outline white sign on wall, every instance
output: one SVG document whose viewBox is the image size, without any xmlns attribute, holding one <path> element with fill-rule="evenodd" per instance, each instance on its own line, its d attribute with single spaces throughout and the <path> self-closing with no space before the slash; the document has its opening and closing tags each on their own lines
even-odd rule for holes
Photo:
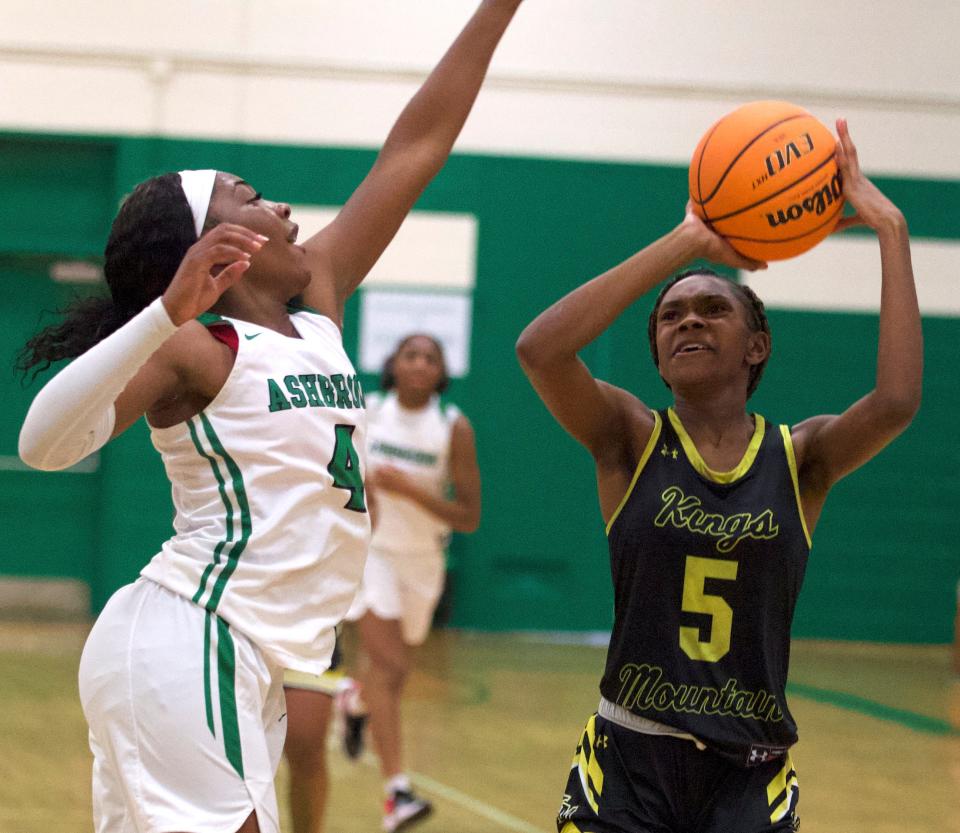
<svg viewBox="0 0 960 833">
<path fill-rule="evenodd" d="M 472 293 L 475 282 L 478 221 L 474 215 L 461 213 L 413 211 L 406 218 L 395 236 L 361 285 L 359 367 L 363 372 L 379 373 L 384 362 L 402 338 L 413 333 L 424 333 L 435 337 L 443 346 L 450 377 L 467 376 L 469 365 L 472 313 Z M 300 226 L 299 240 L 303 242 L 334 219 L 339 209 L 335 206 L 293 206 L 293 218 Z"/>
<path fill-rule="evenodd" d="M 359 356 L 360 369 L 365 372 L 378 373 L 401 339 L 413 333 L 425 333 L 437 339 L 444 348 L 448 371 L 451 377 L 462 377 L 468 373 L 471 326 L 472 300 L 469 293 L 410 290 L 367 289 L 362 291 Z"/>
</svg>

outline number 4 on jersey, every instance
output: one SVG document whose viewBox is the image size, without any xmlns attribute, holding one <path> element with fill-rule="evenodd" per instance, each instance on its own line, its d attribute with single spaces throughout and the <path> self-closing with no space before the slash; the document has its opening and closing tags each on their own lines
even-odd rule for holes
<svg viewBox="0 0 960 833">
<path fill-rule="evenodd" d="M 335 428 L 335 442 L 332 459 L 326 468 L 333 478 L 333 487 L 349 490 L 351 496 L 343 508 L 354 511 L 366 512 L 364 485 L 360 468 L 359 456 L 353 444 L 352 437 L 355 425 L 337 424 Z"/>
</svg>

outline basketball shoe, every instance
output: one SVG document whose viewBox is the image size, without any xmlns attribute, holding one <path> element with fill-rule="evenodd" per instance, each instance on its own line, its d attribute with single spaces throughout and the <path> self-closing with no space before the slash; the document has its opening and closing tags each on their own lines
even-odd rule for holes
<svg viewBox="0 0 960 833">
<path fill-rule="evenodd" d="M 432 812 L 433 808 L 430 802 L 418 796 L 410 789 L 391 790 L 385 802 L 383 825 L 384 833 L 396 833 L 407 828 L 428 817 Z"/>
<path fill-rule="evenodd" d="M 344 753 L 348 759 L 355 760 L 362 754 L 364 747 L 364 733 L 368 715 L 362 700 L 359 683 L 348 677 L 340 682 L 335 700 L 336 708 L 342 719 L 342 744 Z"/>
</svg>

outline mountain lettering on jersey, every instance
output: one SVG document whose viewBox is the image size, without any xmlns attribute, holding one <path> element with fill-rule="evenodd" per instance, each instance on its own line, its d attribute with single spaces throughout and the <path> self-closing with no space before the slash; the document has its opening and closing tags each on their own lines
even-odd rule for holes
<svg viewBox="0 0 960 833">
<path fill-rule="evenodd" d="M 717 539 L 716 548 L 719 552 L 729 553 L 745 538 L 767 540 L 775 538 L 780 532 L 771 509 L 767 509 L 755 515 L 747 512 L 726 515 L 704 511 L 700 498 L 694 495 L 687 495 L 677 486 L 670 486 L 661 493 L 663 507 L 654 520 L 655 525 L 662 528 L 668 524 L 678 529 L 683 529 Z"/>
<path fill-rule="evenodd" d="M 283 377 L 281 383 L 272 378 L 267 378 L 268 396 L 268 408 L 270 412 L 284 411 L 292 408 L 321 407 L 346 409 L 365 408 L 365 401 L 360 381 L 355 375 L 333 374 L 329 377 L 322 374 L 291 374 Z"/>
<path fill-rule="evenodd" d="M 617 704 L 629 710 L 635 709 L 708 715 L 718 715 L 752 719 L 764 722 L 781 722 L 785 715 L 775 695 L 763 689 L 752 691 L 740 688 L 736 678 L 729 678 L 722 688 L 682 683 L 677 684 L 664 679 L 664 671 L 659 665 L 628 663 L 621 667 L 619 675 L 621 686 Z"/>
</svg>

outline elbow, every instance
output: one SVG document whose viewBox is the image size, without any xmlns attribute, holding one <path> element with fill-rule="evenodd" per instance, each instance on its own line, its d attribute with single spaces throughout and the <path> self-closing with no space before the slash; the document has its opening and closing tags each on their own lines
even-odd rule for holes
<svg viewBox="0 0 960 833">
<path fill-rule="evenodd" d="M 62 446 L 50 447 L 40 439 L 32 436 L 26 431 L 21 431 L 18 443 L 18 454 L 21 461 L 29 467 L 41 471 L 52 472 L 66 469 L 80 461 L 85 455 L 78 455 L 75 449 L 69 449 Z"/>
<path fill-rule="evenodd" d="M 921 394 L 919 389 L 915 392 L 897 396 L 889 396 L 884 398 L 881 405 L 881 418 L 883 422 L 898 433 L 906 429 L 913 420 L 919 410 L 921 403 Z"/>
<path fill-rule="evenodd" d="M 48 459 L 39 449 L 32 445 L 24 442 L 21 438 L 18 448 L 18 452 L 20 459 L 24 464 L 33 469 L 43 471 L 57 471 L 67 467 L 67 465 L 59 465 L 56 461 Z"/>
<path fill-rule="evenodd" d="M 893 417 L 901 427 L 902 430 L 907 428 L 918 412 L 921 404 L 920 396 L 903 403 L 898 403 L 893 410 Z"/>
<path fill-rule="evenodd" d="M 25 432 L 21 431 L 18 442 L 18 453 L 20 460 L 30 468 L 41 470 L 46 470 L 43 464 L 43 458 L 35 444 L 25 437 Z"/>
<path fill-rule="evenodd" d="M 542 365 L 544 361 L 543 349 L 536 342 L 535 337 L 531 335 L 529 328 L 526 328 L 521 334 L 516 343 L 515 348 L 516 354 L 521 367 L 525 370 L 530 370 Z"/>
<path fill-rule="evenodd" d="M 398 135 L 388 137 L 379 154 L 376 164 L 388 172 L 389 177 L 396 181 L 404 180 L 416 184 L 420 191 L 436 176 L 443 167 L 449 155 L 449 147 L 430 137 L 414 138 Z"/>
<path fill-rule="evenodd" d="M 530 340 L 525 329 L 515 343 L 515 352 L 521 364 L 524 364 L 528 359 L 531 348 L 530 347 Z"/>
</svg>

